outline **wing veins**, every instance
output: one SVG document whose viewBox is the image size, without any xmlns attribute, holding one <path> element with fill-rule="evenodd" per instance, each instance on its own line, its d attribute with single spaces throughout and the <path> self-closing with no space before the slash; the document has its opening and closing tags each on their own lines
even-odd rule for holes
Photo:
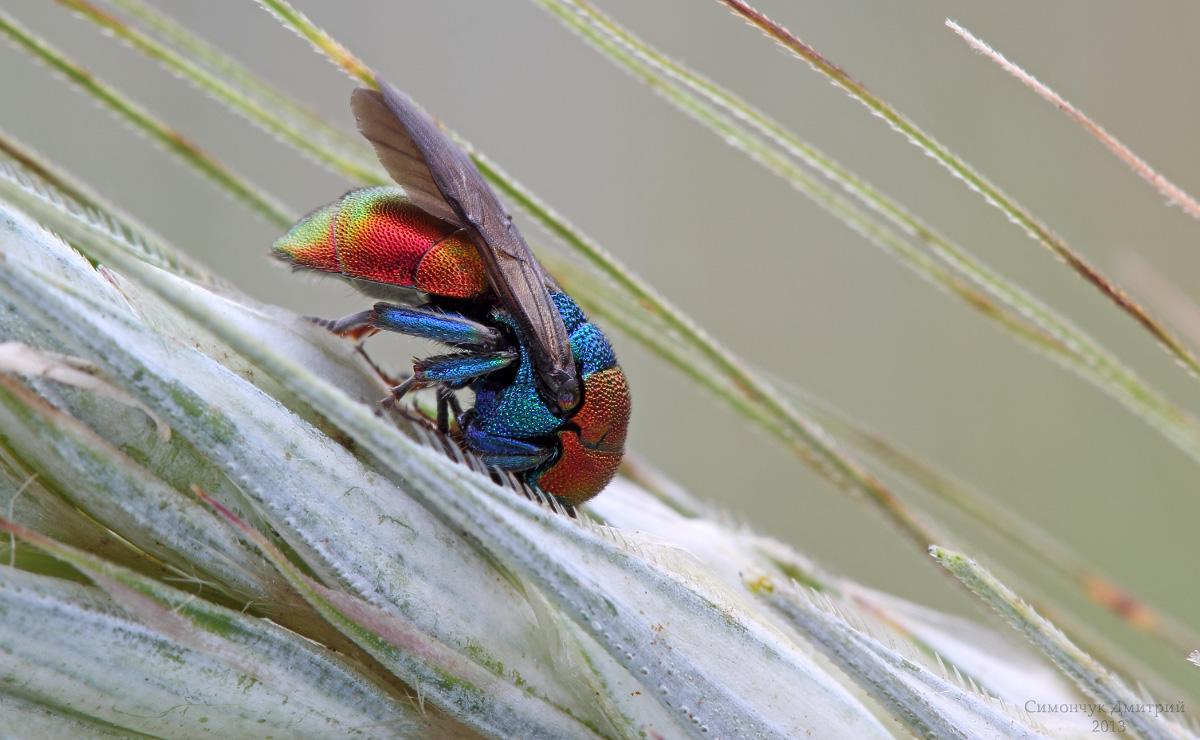
<svg viewBox="0 0 1200 740">
<path fill-rule="evenodd" d="M 380 91 L 356 89 L 350 102 L 361 132 L 373 144 L 382 164 L 418 207 L 467 231 L 484 261 L 492 287 L 522 330 L 540 375 L 560 388 L 566 383 L 577 389 L 577 371 L 564 323 L 548 292 L 558 288 L 532 253 L 507 212 L 470 158 L 401 92 L 377 78 Z"/>
</svg>

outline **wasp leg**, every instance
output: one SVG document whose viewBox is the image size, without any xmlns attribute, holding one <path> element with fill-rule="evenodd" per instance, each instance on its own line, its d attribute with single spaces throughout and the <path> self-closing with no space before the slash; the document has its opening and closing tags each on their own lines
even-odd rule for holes
<svg viewBox="0 0 1200 740">
<path fill-rule="evenodd" d="M 436 341 L 453 346 L 481 350 L 495 350 L 503 344 L 503 337 L 498 329 L 454 313 L 424 308 L 417 308 L 385 303 L 377 303 L 369 314 L 370 327 Z"/>
<path fill-rule="evenodd" d="M 382 302 L 376 304 L 371 310 L 359 312 L 336 320 L 310 316 L 303 318 L 338 335 L 359 338 L 374 330 L 384 330 L 432 340 L 459 347 L 482 350 L 493 350 L 503 345 L 503 337 L 498 329 L 465 317 L 459 314 L 422 307 L 412 307 Z"/>
<path fill-rule="evenodd" d="M 391 409 L 408 393 L 421 387 L 415 375 L 409 377 L 391 389 L 391 394 L 379 403 L 385 409 Z"/>
<path fill-rule="evenodd" d="M 422 386 L 439 384 L 460 387 L 477 378 L 503 369 L 512 365 L 519 360 L 518 352 L 511 350 L 502 350 L 494 352 L 467 352 L 455 354 L 435 356 L 414 361 L 414 376 Z"/>
<path fill-rule="evenodd" d="M 457 396 L 450 392 L 446 397 L 446 401 L 453 416 L 456 420 L 462 417 L 463 413 L 463 410 L 458 400 Z"/>
<path fill-rule="evenodd" d="M 350 336 L 358 339 L 375 328 L 371 325 L 372 311 L 363 311 L 335 320 L 312 316 L 304 316 L 303 318 L 310 322 L 327 329 L 331 332 L 340 336 Z"/>
<path fill-rule="evenodd" d="M 450 430 L 449 420 L 451 412 L 456 420 L 462 413 L 462 409 L 454 393 L 454 388 L 447 386 L 443 386 L 438 389 L 437 402 L 437 428 L 444 435 L 448 435 Z"/>
<path fill-rule="evenodd" d="M 469 352 L 425 358 L 414 362 L 414 374 L 392 389 L 392 394 L 381 402 L 384 408 L 391 408 L 409 392 L 426 387 L 435 386 L 449 390 L 458 388 L 481 376 L 503 369 L 517 362 L 520 357 L 516 351 L 505 350 L 494 352 Z M 454 407 L 462 413 L 455 400 Z M 443 413 L 439 407 L 439 416 Z"/>
<path fill-rule="evenodd" d="M 355 346 L 355 351 L 367 364 L 381 381 L 389 387 L 393 387 L 401 383 L 405 378 L 393 378 L 382 370 L 367 353 L 363 341 L 358 341 Z"/>
<path fill-rule="evenodd" d="M 550 460 L 556 454 L 556 445 L 546 444 L 493 435 L 482 430 L 472 422 L 465 431 L 465 441 L 468 448 L 480 455 L 487 465 L 509 471 L 518 472 L 536 467 Z"/>
</svg>

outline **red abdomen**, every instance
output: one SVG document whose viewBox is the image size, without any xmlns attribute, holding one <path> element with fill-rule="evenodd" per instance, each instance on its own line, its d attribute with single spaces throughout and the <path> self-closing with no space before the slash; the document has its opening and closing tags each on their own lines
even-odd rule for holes
<svg viewBox="0 0 1200 740">
<path fill-rule="evenodd" d="M 428 214 L 410 202 L 401 189 L 390 187 L 377 187 L 351 191 L 336 202 L 313 212 L 301 220 L 274 244 L 272 252 L 277 257 L 300 267 L 341 274 L 351 278 L 408 287 L 433 295 L 457 298 L 476 298 L 488 293 L 490 288 L 483 261 L 469 238 L 460 229 Z"/>
<path fill-rule="evenodd" d="M 583 404 L 571 418 L 572 426 L 557 433 L 562 447 L 560 456 L 536 481 L 543 490 L 572 505 L 579 505 L 598 494 L 615 476 L 624 453 L 624 447 L 630 415 L 630 398 L 627 383 L 619 366 L 614 366 L 584 376 Z"/>
</svg>

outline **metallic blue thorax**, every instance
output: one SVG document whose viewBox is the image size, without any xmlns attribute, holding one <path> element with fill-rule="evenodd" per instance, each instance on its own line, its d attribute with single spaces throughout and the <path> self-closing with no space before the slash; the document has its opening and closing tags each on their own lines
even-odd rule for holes
<svg viewBox="0 0 1200 740">
<path fill-rule="evenodd" d="M 526 439 L 554 434 L 565 422 L 553 414 L 538 394 L 533 363 L 516 323 L 506 313 L 497 312 L 493 318 L 512 329 L 519 338 L 519 360 L 513 380 L 506 383 L 488 375 L 473 385 L 476 396 L 474 410 L 477 427 L 488 434 L 500 437 Z M 616 359 L 609 342 L 594 324 L 589 323 L 579 307 L 564 293 L 551 293 L 551 297 L 562 316 L 576 361 L 581 365 L 581 375 L 585 378 L 593 372 L 616 366 Z"/>
</svg>

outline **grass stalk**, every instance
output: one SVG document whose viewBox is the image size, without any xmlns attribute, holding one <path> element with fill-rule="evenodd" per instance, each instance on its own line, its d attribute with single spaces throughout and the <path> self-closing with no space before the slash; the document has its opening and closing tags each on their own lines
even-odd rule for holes
<svg viewBox="0 0 1200 740">
<path fill-rule="evenodd" d="M 295 219 L 294 215 L 284 206 L 263 193 L 261 189 L 243 179 L 191 141 L 111 86 L 99 79 L 60 51 L 27 30 L 6 13 L 0 12 L 0 30 L 20 47 L 64 76 L 142 133 L 197 170 L 241 203 L 271 223 L 284 227 L 290 225 Z"/>
<path fill-rule="evenodd" d="M 964 161 L 845 72 L 781 26 L 742 0 L 721 0 L 737 14 L 839 86 L 962 180 L 972 189 L 984 197 L 985 201 L 1001 210 L 1007 217 L 1097 289 L 1115 305 L 1129 315 L 1163 346 L 1193 378 L 1200 379 L 1200 363 L 1188 347 L 1115 283 L 1088 262 L 1028 211 Z"/>
</svg>

